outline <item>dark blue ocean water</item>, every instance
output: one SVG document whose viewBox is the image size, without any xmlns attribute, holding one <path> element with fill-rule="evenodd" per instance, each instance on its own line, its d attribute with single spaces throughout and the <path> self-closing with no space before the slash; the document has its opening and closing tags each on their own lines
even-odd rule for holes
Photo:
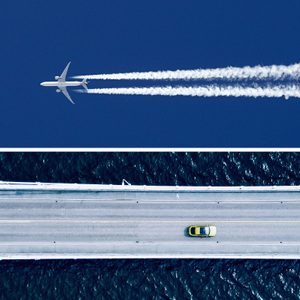
<svg viewBox="0 0 300 300">
<path fill-rule="evenodd" d="M 0 261 L 0 299 L 272 299 L 300 299 L 300 263 L 296 260 L 60 260 L 48 260 L 44 261 Z M 58 182 L 109 183 L 120 184 L 123 177 L 133 184 L 182 185 L 293 185 L 300 184 L 300 153 L 0 153 L 0 180 Z"/>
</svg>

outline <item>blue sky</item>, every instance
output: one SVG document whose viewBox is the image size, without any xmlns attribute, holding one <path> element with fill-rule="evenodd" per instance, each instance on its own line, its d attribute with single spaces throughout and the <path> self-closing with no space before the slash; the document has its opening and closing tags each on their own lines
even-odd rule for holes
<svg viewBox="0 0 300 300">
<path fill-rule="evenodd" d="M 139 71 L 188 69 L 251 65 L 288 64 L 300 62 L 300 2 L 295 0 L 285 1 L 226 1 L 222 0 L 208 1 L 191 0 L 187 1 L 166 0 L 138 1 L 30 1 L 7 1 L 2 4 L 0 22 L 1 39 L 0 56 L 1 79 L 2 85 L 0 119 L 0 147 L 300 147 L 299 131 L 300 127 L 300 101 L 296 99 L 284 100 L 280 99 L 214 98 L 127 96 L 112 96 L 77 94 L 70 92 L 77 105 L 72 105 L 54 89 L 41 87 L 39 83 L 60 74 L 69 60 L 71 60 L 70 75 Z M 126 82 L 111 82 L 91 81 L 90 87 L 126 86 Z"/>
</svg>

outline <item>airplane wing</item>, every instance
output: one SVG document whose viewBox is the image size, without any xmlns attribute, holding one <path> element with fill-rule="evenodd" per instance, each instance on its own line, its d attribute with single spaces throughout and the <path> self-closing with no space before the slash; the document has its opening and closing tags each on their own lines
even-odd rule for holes
<svg viewBox="0 0 300 300">
<path fill-rule="evenodd" d="M 75 104 L 72 100 L 68 92 L 66 87 L 59 87 L 59 88 L 61 91 L 69 101 L 73 104 Z"/>
<path fill-rule="evenodd" d="M 58 81 L 65 81 L 68 70 L 71 62 L 69 62 L 62 73 Z"/>
</svg>

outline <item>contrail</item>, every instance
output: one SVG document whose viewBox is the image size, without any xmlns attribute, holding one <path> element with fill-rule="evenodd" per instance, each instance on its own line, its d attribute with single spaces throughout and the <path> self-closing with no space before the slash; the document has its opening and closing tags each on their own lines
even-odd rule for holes
<svg viewBox="0 0 300 300">
<path fill-rule="evenodd" d="M 249 67 L 251 66 L 239 67 L 231 67 L 211 69 L 180 70 L 172 71 L 162 71 L 140 72 L 106 74 L 90 75 L 85 75 L 75 76 L 74 78 L 83 79 L 114 80 L 198 80 L 211 80 L 215 79 L 228 80 L 266 80 L 270 79 L 275 80 L 283 80 L 285 79 L 296 80 L 300 78 L 300 64 L 293 64 L 288 66 L 282 65 L 260 66 Z"/>
<path fill-rule="evenodd" d="M 300 98 L 300 88 L 296 85 L 283 85 L 259 87 L 255 86 L 250 87 L 246 87 L 239 85 L 227 86 L 208 85 L 204 86 L 192 86 L 188 87 L 180 86 L 174 87 L 170 86 L 160 87 L 140 87 L 118 88 L 109 88 L 89 89 L 85 92 L 92 94 L 124 95 L 148 95 L 155 96 L 153 95 L 170 96 L 187 96 L 210 97 L 228 96 L 237 97 L 278 97 L 284 97 L 287 99 L 290 97 Z"/>
</svg>

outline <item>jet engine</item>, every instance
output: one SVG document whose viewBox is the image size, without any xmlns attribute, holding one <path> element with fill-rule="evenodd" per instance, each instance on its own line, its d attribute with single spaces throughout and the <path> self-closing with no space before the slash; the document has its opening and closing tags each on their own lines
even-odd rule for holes
<svg viewBox="0 0 300 300">
<path fill-rule="evenodd" d="M 56 89 L 56 92 L 59 93 L 62 91 L 60 89 Z"/>
<path fill-rule="evenodd" d="M 61 76 L 55 76 L 55 80 L 58 80 L 60 77 Z"/>
</svg>

